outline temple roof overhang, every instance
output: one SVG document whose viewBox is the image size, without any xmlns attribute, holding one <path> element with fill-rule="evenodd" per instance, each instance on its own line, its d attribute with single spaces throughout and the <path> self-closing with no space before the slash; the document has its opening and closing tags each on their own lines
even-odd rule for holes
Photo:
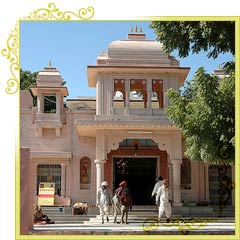
<svg viewBox="0 0 240 240">
<path fill-rule="evenodd" d="M 191 68 L 187 67 L 163 67 L 155 66 L 157 67 L 149 66 L 140 66 L 142 67 L 136 66 L 102 66 L 98 65 L 100 66 L 93 65 L 95 66 L 89 66 L 87 67 L 88 81 L 88 86 L 91 87 L 96 87 L 97 75 L 99 73 L 126 73 L 131 74 L 129 73 L 140 74 L 176 74 L 179 78 L 179 87 L 181 87 L 187 76 Z"/>
<path fill-rule="evenodd" d="M 35 86 L 37 87 L 33 87 L 30 89 L 33 95 L 36 96 L 39 94 L 37 93 L 47 93 L 52 94 L 58 92 L 60 92 L 62 96 L 67 96 L 69 95 L 67 87 L 58 87 L 42 86 Z"/>
<path fill-rule="evenodd" d="M 137 120 L 131 121 L 132 120 L 125 121 L 127 120 L 113 121 L 102 121 L 98 120 L 88 121 L 80 120 L 76 120 L 75 123 L 79 136 L 95 137 L 96 135 L 96 131 L 99 130 L 114 130 L 125 131 L 129 132 L 142 134 L 147 133 L 152 133 L 155 131 L 163 130 L 174 131 L 178 130 L 179 131 L 180 129 L 170 123 L 170 121 L 166 119 L 167 120 L 155 121 L 151 121 L 147 122 L 143 120 L 135 121 Z"/>
</svg>

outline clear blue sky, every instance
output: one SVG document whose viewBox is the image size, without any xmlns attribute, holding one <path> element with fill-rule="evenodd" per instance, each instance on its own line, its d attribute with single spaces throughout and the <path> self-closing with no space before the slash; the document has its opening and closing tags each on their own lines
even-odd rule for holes
<svg viewBox="0 0 240 240">
<path fill-rule="evenodd" d="M 57 68 L 66 82 L 69 92 L 69 98 L 75 98 L 78 96 L 95 96 L 96 88 L 89 88 L 87 78 L 87 65 L 96 65 L 96 59 L 103 49 L 107 52 L 108 46 L 112 41 L 126 39 L 131 27 L 139 26 L 138 28 L 142 27 L 147 39 L 156 39 L 154 32 L 149 26 L 150 22 L 124 21 L 119 22 L 109 21 L 95 21 L 85 22 L 81 21 L 69 22 L 31 22 L 21 22 L 20 27 L 20 64 L 21 68 L 32 72 L 39 71 L 46 67 L 51 59 L 52 65 Z M 191 79 L 198 67 L 203 66 L 209 73 L 218 68 L 218 64 L 225 62 L 233 58 L 231 54 L 225 54 L 220 56 L 215 60 L 206 58 L 206 53 L 202 52 L 182 59 L 177 58 L 180 62 L 180 66 L 192 68 L 187 79 Z M 177 57 L 176 51 L 172 55 Z"/>
</svg>

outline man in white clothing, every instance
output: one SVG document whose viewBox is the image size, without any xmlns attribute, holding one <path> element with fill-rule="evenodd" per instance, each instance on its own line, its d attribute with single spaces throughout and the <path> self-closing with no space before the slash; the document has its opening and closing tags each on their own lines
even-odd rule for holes
<svg viewBox="0 0 240 240">
<path fill-rule="evenodd" d="M 106 215 L 106 219 L 108 223 L 109 221 L 109 208 L 112 203 L 111 202 L 112 197 L 111 196 L 109 189 L 107 188 L 108 184 L 105 180 L 104 182 L 101 183 L 101 186 L 102 188 L 98 190 L 97 199 L 97 206 L 99 207 L 101 218 L 102 216 L 102 225 L 104 222 L 104 214 Z"/>
<path fill-rule="evenodd" d="M 171 211 L 171 204 L 169 202 L 169 183 L 168 179 L 164 179 L 166 180 L 163 180 L 163 185 L 158 189 L 156 197 L 156 205 L 160 204 L 159 205 L 159 214 L 158 216 L 159 222 L 164 211 L 167 218 L 167 223 L 171 222 L 170 221 Z"/>
<path fill-rule="evenodd" d="M 162 186 L 163 182 L 162 183 L 163 179 L 161 175 L 160 177 L 159 175 L 158 182 L 157 181 L 154 187 L 152 193 L 152 197 L 154 197 L 160 187 Z"/>
</svg>

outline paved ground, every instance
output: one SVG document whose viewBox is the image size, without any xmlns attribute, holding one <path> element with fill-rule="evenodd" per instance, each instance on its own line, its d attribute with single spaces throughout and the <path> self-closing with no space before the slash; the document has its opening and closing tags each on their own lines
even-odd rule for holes
<svg viewBox="0 0 240 240">
<path fill-rule="evenodd" d="M 234 234 L 235 224 L 233 219 L 226 219 L 226 221 L 221 220 L 217 219 L 205 219 L 205 221 L 202 219 L 198 221 L 197 220 L 183 219 L 179 220 L 175 219 L 171 223 L 167 224 L 165 221 L 157 222 L 157 219 L 152 219 L 152 218 L 142 223 L 131 222 L 128 224 L 113 224 L 111 218 L 109 223 L 102 224 L 98 222 L 89 222 L 82 224 L 60 224 L 38 225 L 34 225 L 34 228 L 31 234 L 85 234 L 92 235 L 107 234 L 128 235 L 133 234 L 146 235 L 150 235 L 183 234 L 195 235 L 208 234 L 218 234 L 222 235 L 229 234 Z"/>
</svg>

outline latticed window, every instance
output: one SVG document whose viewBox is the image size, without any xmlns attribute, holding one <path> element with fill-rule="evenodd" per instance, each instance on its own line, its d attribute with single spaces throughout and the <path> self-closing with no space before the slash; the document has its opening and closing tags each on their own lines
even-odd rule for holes
<svg viewBox="0 0 240 240">
<path fill-rule="evenodd" d="M 42 182 L 55 182 L 55 194 L 60 196 L 61 194 L 61 165 L 59 164 L 39 164 L 37 168 L 37 193 L 38 195 L 39 187 L 39 183 Z"/>
</svg>

